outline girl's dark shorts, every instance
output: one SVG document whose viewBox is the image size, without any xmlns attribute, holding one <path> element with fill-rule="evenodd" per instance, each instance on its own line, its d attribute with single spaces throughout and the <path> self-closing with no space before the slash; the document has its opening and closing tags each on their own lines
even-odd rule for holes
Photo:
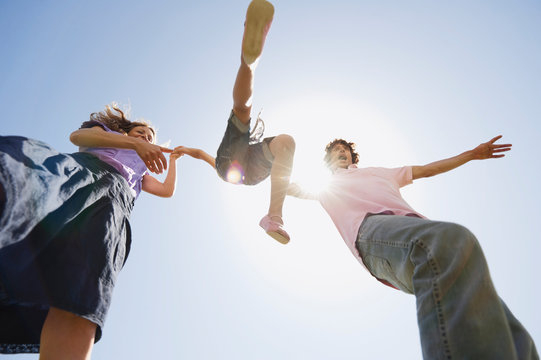
<svg viewBox="0 0 541 360">
<path fill-rule="evenodd" d="M 64 154 L 56 151 L 43 142 L 16 136 L 0 137 L 0 353 L 38 352 L 41 328 L 50 307 L 59 308 L 87 319 L 97 324 L 95 341 L 99 341 L 117 277 L 127 258 L 131 242 L 129 218 L 134 199 L 127 182 L 115 169 L 91 154 L 85 153 Z"/>
<path fill-rule="evenodd" d="M 216 163 L 216 168 L 219 176 L 225 181 L 237 184 L 251 185 L 255 185 L 267 178 L 270 174 L 274 158 L 269 148 L 269 144 L 275 137 L 268 137 L 257 143 L 250 143 L 250 138 L 249 125 L 244 124 L 231 112 L 225 133 L 217 152 Z"/>
</svg>

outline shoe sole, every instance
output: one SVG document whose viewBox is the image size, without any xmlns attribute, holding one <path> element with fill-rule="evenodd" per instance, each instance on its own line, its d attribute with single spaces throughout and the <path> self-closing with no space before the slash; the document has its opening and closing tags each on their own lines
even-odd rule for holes
<svg viewBox="0 0 541 360">
<path fill-rule="evenodd" d="M 264 41 L 264 33 L 270 25 L 272 21 L 274 13 L 274 6 L 270 3 L 264 0 L 253 0 L 250 4 L 247 10 L 244 38 L 243 41 L 243 58 L 247 65 L 251 65 L 258 59 L 262 52 Z"/>
<path fill-rule="evenodd" d="M 290 240 L 280 234 L 276 232 L 272 232 L 266 232 L 267 234 L 280 243 L 285 245 L 286 243 L 287 245 Z"/>
</svg>

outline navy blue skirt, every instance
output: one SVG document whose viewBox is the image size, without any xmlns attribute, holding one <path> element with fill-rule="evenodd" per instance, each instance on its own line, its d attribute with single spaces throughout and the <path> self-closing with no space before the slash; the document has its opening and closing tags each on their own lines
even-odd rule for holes
<svg viewBox="0 0 541 360">
<path fill-rule="evenodd" d="M 127 258 L 131 242 L 131 233 L 128 219 L 133 206 L 134 199 L 127 182 L 114 168 L 88 153 L 61 154 L 42 142 L 17 136 L 0 137 L 0 353 L 39 352 L 40 332 L 50 306 L 74 313 L 97 324 L 96 343 L 101 337 L 101 332 L 110 303 L 116 279 Z"/>
</svg>

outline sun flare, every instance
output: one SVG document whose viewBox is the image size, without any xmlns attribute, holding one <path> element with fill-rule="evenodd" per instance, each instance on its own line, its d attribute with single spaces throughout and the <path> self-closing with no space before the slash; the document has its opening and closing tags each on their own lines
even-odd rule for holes
<svg viewBox="0 0 541 360">
<path fill-rule="evenodd" d="M 352 297 L 360 282 L 368 280 L 370 276 L 362 276 L 362 267 L 352 255 L 328 216 L 317 201 L 303 200 L 287 197 L 284 204 L 283 215 L 285 226 L 291 237 L 289 245 L 279 244 L 267 235 L 258 225 L 259 219 L 268 212 L 270 183 L 268 179 L 255 186 L 237 186 L 225 185 L 224 194 L 230 224 L 243 259 L 253 264 L 254 269 L 266 282 L 302 298 L 339 301 Z M 316 194 L 327 187 L 332 174 L 323 162 L 325 146 L 337 137 L 357 143 L 357 150 L 360 154 L 360 166 L 384 166 L 401 165 L 401 158 L 409 154 L 409 146 L 382 113 L 368 106 L 364 106 L 350 99 L 321 95 L 296 99 L 294 101 L 266 108 L 265 119 L 266 137 L 283 133 L 292 135 L 296 143 L 295 157 L 290 180 L 312 194 Z M 317 108 L 312 104 L 325 104 L 325 108 Z"/>
</svg>

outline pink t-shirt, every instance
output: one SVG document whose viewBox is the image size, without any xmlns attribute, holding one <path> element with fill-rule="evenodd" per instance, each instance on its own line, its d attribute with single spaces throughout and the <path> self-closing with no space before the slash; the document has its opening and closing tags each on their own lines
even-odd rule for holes
<svg viewBox="0 0 541 360">
<path fill-rule="evenodd" d="M 360 225 L 368 213 L 375 214 L 384 212 L 396 215 L 415 215 L 423 218 L 425 217 L 418 213 L 402 198 L 399 188 L 412 183 L 412 167 L 388 168 L 375 167 L 359 168 L 355 165 L 350 165 L 349 169 L 337 169 L 332 176 L 329 184 L 317 197 L 323 207 L 331 218 L 350 250 L 358 259 L 362 263 L 355 245 Z"/>
</svg>

